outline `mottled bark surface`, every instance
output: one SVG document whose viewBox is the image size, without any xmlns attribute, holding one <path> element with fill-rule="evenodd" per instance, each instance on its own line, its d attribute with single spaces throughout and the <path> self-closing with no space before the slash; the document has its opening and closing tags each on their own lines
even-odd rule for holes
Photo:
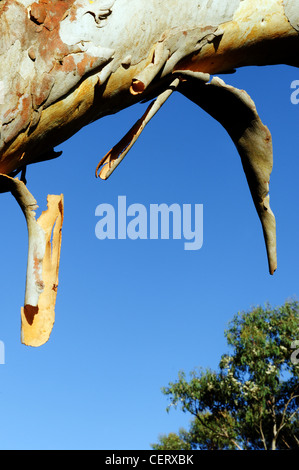
<svg viewBox="0 0 299 470">
<path fill-rule="evenodd" d="M 297 23 L 298 2 L 284 2 L 277 0 L 267 0 L 262 3 L 256 0 L 232 1 L 218 0 L 198 2 L 194 0 L 107 0 L 82 1 L 68 0 L 55 1 L 43 0 L 39 2 L 2 0 L 0 4 L 0 80 L 4 83 L 5 95 L 4 104 L 0 105 L 0 173 L 9 173 L 39 159 L 51 158 L 51 149 L 68 138 L 89 122 L 133 104 L 144 98 L 157 87 L 161 87 L 176 68 L 217 74 L 241 66 L 253 64 L 292 63 L 297 61 L 297 55 L 293 53 L 298 43 L 298 34 L 293 25 Z M 291 19 L 291 24 L 286 15 L 286 11 Z"/>
<path fill-rule="evenodd" d="M 238 67 L 282 63 L 298 66 L 297 52 L 299 44 L 299 0 L 229 0 L 93 0 L 42 0 L 35 2 L 28 0 L 1 0 L 0 5 L 0 76 L 2 103 L 0 100 L 0 174 L 13 177 L 28 164 L 60 156 L 53 149 L 90 122 L 109 114 L 114 113 L 141 100 L 156 99 L 145 114 L 118 145 L 101 160 L 96 173 L 105 180 L 118 165 L 140 134 L 146 124 L 174 90 L 182 93 L 208 112 L 224 126 L 238 149 L 257 211 L 263 226 L 271 274 L 276 270 L 276 246 L 275 219 L 269 205 L 269 183 L 272 166 L 272 145 L 270 132 L 261 121 L 251 99 L 246 93 L 232 88 L 216 78 L 210 82 L 210 75 L 229 72 Z M 4 192 L 8 181 L 3 176 L 2 180 Z"/>
</svg>

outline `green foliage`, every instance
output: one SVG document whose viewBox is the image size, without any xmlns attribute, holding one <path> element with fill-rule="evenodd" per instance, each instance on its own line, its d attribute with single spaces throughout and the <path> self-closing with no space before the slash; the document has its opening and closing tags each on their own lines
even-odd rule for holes
<svg viewBox="0 0 299 470">
<path fill-rule="evenodd" d="M 157 444 L 153 444 L 152 447 L 155 450 L 189 450 L 191 449 L 191 445 L 188 441 L 188 433 L 181 429 L 178 435 L 174 433 L 169 433 L 169 435 L 162 435 L 158 438 L 160 442 Z"/>
<path fill-rule="evenodd" d="M 299 364 L 292 359 L 293 343 L 299 340 L 299 302 L 291 301 L 273 310 L 268 304 L 265 308 L 257 307 L 248 312 L 240 312 L 234 317 L 225 333 L 231 354 L 224 354 L 221 358 L 218 371 L 204 370 L 194 370 L 187 381 L 185 372 L 180 372 L 177 381 L 169 384 L 162 392 L 171 399 L 168 409 L 179 406 L 184 412 L 189 412 L 193 418 L 188 432 L 181 429 L 179 435 L 173 434 L 160 437 L 160 442 L 153 448 L 172 449 L 177 445 L 180 450 L 186 444 L 191 449 L 240 449 L 244 450 L 263 449 L 288 449 L 299 448 Z"/>
</svg>

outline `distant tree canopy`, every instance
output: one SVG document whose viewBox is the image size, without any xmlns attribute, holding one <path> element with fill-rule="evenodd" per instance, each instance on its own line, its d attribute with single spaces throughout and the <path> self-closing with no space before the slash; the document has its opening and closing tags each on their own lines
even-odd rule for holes
<svg viewBox="0 0 299 470">
<path fill-rule="evenodd" d="M 191 413 L 192 419 L 189 431 L 182 429 L 177 434 L 161 435 L 158 443 L 151 445 L 154 450 L 262 450 L 299 449 L 299 302 L 290 301 L 278 308 L 257 307 L 247 312 L 240 312 L 234 317 L 225 333 L 232 354 L 224 354 L 221 358 L 218 371 L 206 370 L 193 370 L 188 381 L 184 372 L 179 373 L 178 380 L 163 389 L 163 393 L 171 399 L 167 412 L 172 407 L 180 407 L 183 411 Z"/>
</svg>

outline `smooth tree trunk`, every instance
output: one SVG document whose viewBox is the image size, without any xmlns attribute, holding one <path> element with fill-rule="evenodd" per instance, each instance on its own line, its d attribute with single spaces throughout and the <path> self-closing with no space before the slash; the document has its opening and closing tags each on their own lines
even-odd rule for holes
<svg viewBox="0 0 299 470">
<path fill-rule="evenodd" d="M 54 324 L 54 308 L 57 288 L 63 204 L 63 196 L 48 198 L 48 215 L 36 222 L 32 209 L 36 202 L 28 202 L 30 193 L 25 184 L 24 173 L 26 165 L 60 156 L 54 148 L 92 121 L 144 100 L 150 101 L 147 111 L 119 143 L 104 156 L 96 169 L 96 175 L 106 180 L 123 159 L 146 125 L 174 91 L 181 93 L 204 109 L 224 126 L 238 149 L 256 209 L 262 223 L 271 275 L 277 269 L 275 219 L 269 205 L 269 184 L 273 161 L 271 134 L 260 118 L 253 102 L 246 92 L 232 87 L 213 75 L 232 72 L 235 68 L 251 65 L 288 64 L 298 67 L 299 23 L 299 0 L 183 0 L 42 0 L 35 2 L 28 0 L 1 0 L 0 6 L 0 191 L 12 191 L 26 216 L 29 238 L 27 280 L 24 309 L 22 307 L 22 340 L 25 344 L 38 345 L 46 341 Z M 46 256 L 48 243 L 55 244 L 54 255 Z M 49 235 L 57 223 L 55 243 Z M 21 170 L 21 180 L 15 177 Z"/>
</svg>

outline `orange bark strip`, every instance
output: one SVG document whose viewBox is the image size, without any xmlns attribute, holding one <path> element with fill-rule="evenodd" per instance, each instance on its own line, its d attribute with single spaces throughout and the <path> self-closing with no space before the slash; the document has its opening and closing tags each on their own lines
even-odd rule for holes
<svg viewBox="0 0 299 470">
<path fill-rule="evenodd" d="M 23 344 L 30 346 L 38 347 L 48 341 L 55 321 L 55 306 L 57 293 L 61 243 L 61 234 L 63 219 L 63 195 L 58 196 L 52 195 L 48 195 L 48 209 L 42 213 L 37 222 L 44 232 L 46 239 L 46 246 L 45 253 L 42 264 L 42 280 L 44 287 L 39 297 L 37 306 L 26 305 L 21 308 L 21 340 Z"/>
</svg>

